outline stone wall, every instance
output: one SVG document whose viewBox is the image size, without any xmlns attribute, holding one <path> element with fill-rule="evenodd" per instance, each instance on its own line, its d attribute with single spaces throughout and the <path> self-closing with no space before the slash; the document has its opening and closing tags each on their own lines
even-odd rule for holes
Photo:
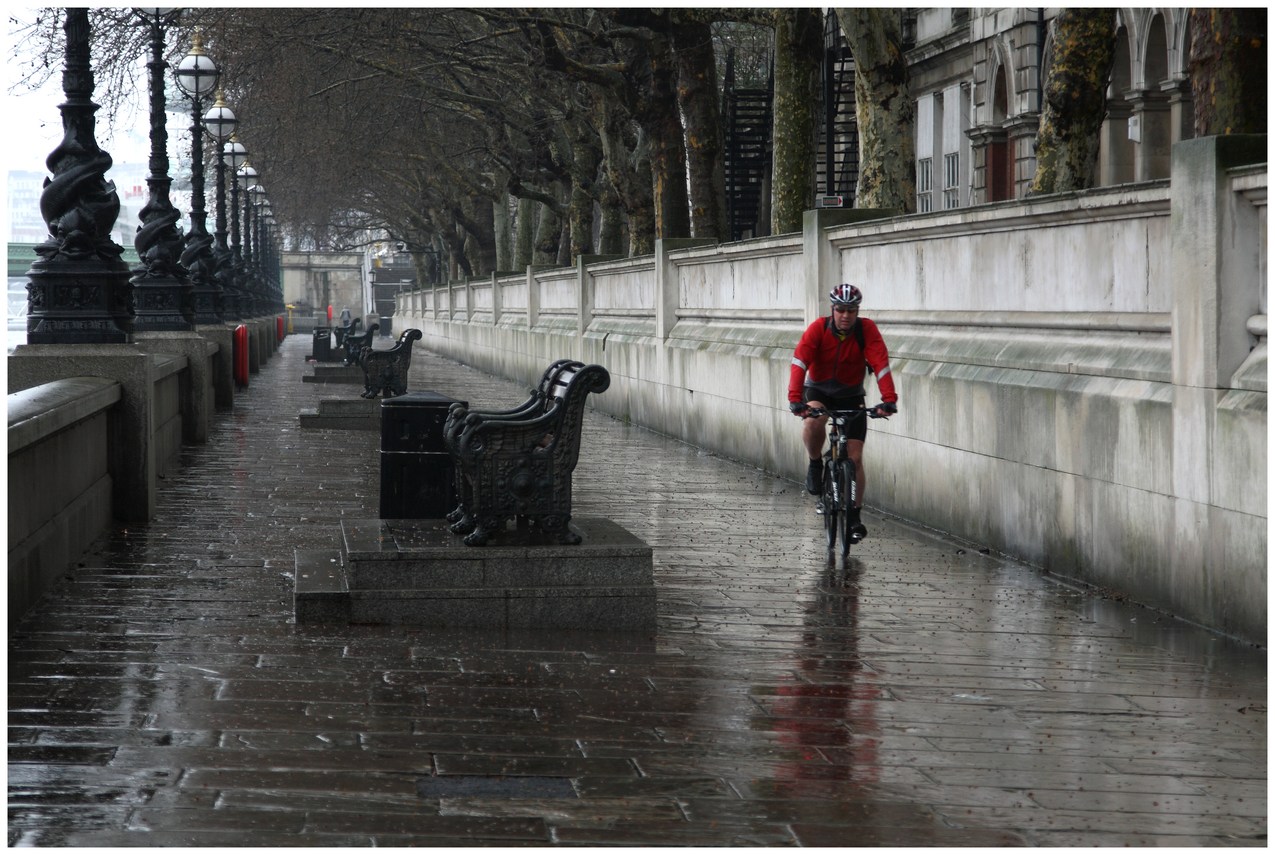
<svg viewBox="0 0 1275 855">
<path fill-rule="evenodd" d="M 606 412 L 796 480 L 805 469 L 797 425 L 785 406 L 791 351 L 805 324 L 826 309 L 826 292 L 838 281 L 853 281 L 866 291 L 864 314 L 880 322 L 891 352 L 902 412 L 888 423 L 874 423 L 869 441 L 868 504 L 1017 557 L 1054 573 L 1109 588 L 1231 634 L 1264 639 L 1266 616 L 1265 168 L 1234 168 L 1264 158 L 1263 138 L 1202 139 L 1175 146 L 1174 183 L 1157 182 L 903 218 L 870 211 L 810 211 L 804 232 L 725 245 L 661 241 L 653 258 L 581 261 L 574 270 L 530 270 L 400 295 L 396 328 L 421 327 L 426 347 L 501 375 L 533 383 L 548 362 L 565 355 L 603 364 L 612 374 L 612 388 L 595 403 Z"/>
<path fill-rule="evenodd" d="M 110 470 L 110 411 L 121 399 L 121 385 L 113 379 L 78 377 L 61 380 L 9 395 L 8 461 L 10 490 L 8 506 L 8 613 L 11 620 L 22 614 L 108 526 L 112 519 L 112 480 Z"/>
<path fill-rule="evenodd" d="M 20 615 L 79 559 L 84 550 L 113 522 L 144 523 L 155 515 L 158 480 L 177 470 L 183 445 L 207 442 L 215 399 L 220 403 L 221 373 L 215 369 L 219 357 L 230 360 L 230 328 L 217 326 L 194 333 L 138 333 L 130 344 L 19 345 L 7 359 L 9 427 L 9 617 Z M 275 318 L 246 322 L 260 359 L 268 358 L 277 345 Z"/>
</svg>

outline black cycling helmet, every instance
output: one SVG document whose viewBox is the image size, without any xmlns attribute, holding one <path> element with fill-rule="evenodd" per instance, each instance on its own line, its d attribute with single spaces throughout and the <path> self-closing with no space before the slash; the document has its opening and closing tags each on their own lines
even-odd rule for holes
<svg viewBox="0 0 1275 855">
<path fill-rule="evenodd" d="M 856 308 L 861 304 L 863 297 L 862 293 L 859 288 L 849 284 L 839 284 L 830 293 L 830 298 L 833 305 L 838 305 Z"/>
</svg>

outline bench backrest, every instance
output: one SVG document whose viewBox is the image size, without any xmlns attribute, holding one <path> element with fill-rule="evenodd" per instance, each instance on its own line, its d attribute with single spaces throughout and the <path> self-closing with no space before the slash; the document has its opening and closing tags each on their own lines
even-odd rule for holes
<svg viewBox="0 0 1275 855">
<path fill-rule="evenodd" d="M 607 370 L 599 365 L 574 362 L 559 366 L 551 382 L 546 403 L 546 411 L 556 414 L 554 434 L 547 447 L 548 452 L 553 455 L 557 466 L 573 469 L 578 459 L 581 440 L 581 428 L 588 395 L 604 392 L 609 386 L 610 379 Z"/>
</svg>

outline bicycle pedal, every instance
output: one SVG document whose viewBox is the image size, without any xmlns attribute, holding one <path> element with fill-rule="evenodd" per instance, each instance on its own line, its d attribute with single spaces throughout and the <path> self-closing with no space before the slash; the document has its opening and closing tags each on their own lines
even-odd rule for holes
<svg viewBox="0 0 1275 855">
<path fill-rule="evenodd" d="M 822 501 L 818 501 L 815 507 L 815 511 L 817 515 L 824 515 L 824 507 Z"/>
</svg>

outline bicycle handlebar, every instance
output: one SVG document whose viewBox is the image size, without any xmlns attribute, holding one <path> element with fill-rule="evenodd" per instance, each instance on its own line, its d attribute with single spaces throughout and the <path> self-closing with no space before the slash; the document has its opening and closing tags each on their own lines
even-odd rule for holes
<svg viewBox="0 0 1275 855">
<path fill-rule="evenodd" d="M 887 418 L 888 416 L 877 412 L 877 407 L 863 407 L 831 410 L 823 408 L 807 407 L 806 411 L 802 414 L 801 418 L 816 418 L 826 415 L 832 417 L 840 416 L 847 418 L 864 415 L 874 419 L 881 418 Z"/>
</svg>

